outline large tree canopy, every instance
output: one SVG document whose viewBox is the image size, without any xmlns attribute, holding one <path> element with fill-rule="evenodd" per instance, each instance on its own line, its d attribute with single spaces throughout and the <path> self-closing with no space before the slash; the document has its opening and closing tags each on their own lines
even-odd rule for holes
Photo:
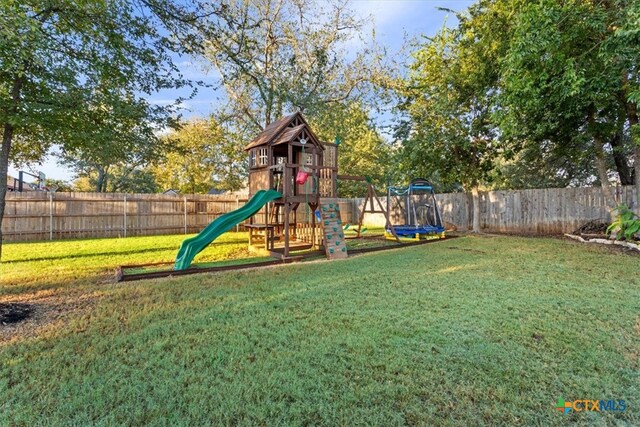
<svg viewBox="0 0 640 427">
<path fill-rule="evenodd" d="M 56 143 L 64 153 L 91 153 L 90 158 L 116 156 L 137 141 L 155 139 L 155 131 L 169 123 L 173 107 L 153 105 L 147 101 L 148 96 L 160 89 L 180 87 L 188 83 L 180 75 L 172 60 L 171 52 L 190 53 L 202 46 L 192 26 L 202 14 L 217 13 L 190 2 L 175 3 L 168 0 L 120 0 L 98 1 L 36 0 L 0 0 L 0 126 L 2 134 L 2 145 L 0 153 L 0 221 L 4 212 L 8 163 L 12 161 L 37 161 Z M 112 137 L 126 146 L 112 143 Z"/>
<path fill-rule="evenodd" d="M 634 184 L 640 192 L 640 147 L 638 135 L 639 67 L 640 49 L 638 25 L 640 15 L 638 2 L 623 0 L 612 0 L 595 2 L 546 0 L 538 2 L 518 0 L 481 0 L 465 12 L 457 14 L 459 25 L 452 29 L 445 29 L 419 47 L 403 92 L 406 101 L 399 106 L 407 119 L 398 130 L 404 141 L 401 159 L 409 168 L 426 174 L 435 173 L 446 181 L 488 184 L 502 188 L 577 185 L 601 182 L 610 206 L 614 205 L 610 183 Z"/>
<path fill-rule="evenodd" d="M 550 146 L 553 152 L 566 156 L 573 153 L 578 164 L 583 156 L 594 159 L 598 177 L 606 191 L 610 181 L 610 165 L 616 171 L 619 182 L 625 185 L 634 184 L 634 175 L 631 159 L 634 149 L 631 143 L 630 127 L 634 119 L 628 110 L 630 97 L 628 82 L 637 82 L 638 76 L 635 66 L 640 50 L 627 45 L 616 34 L 617 29 L 628 24 L 629 1 L 588 2 L 580 1 L 559 2 L 547 1 L 527 4 L 519 9 L 515 17 L 508 50 L 501 62 L 502 130 L 507 137 L 521 141 L 530 141 L 538 147 Z M 524 144 L 524 148 L 531 150 L 534 146 Z"/>
<path fill-rule="evenodd" d="M 299 110 L 309 113 L 331 104 L 353 99 L 363 94 L 367 84 L 381 78 L 379 59 L 374 46 L 355 51 L 347 49 L 347 43 L 357 38 L 364 27 L 364 21 L 357 18 L 346 2 L 337 1 L 285 0 L 242 0 L 229 3 L 224 10 L 225 18 L 217 20 L 217 32 L 206 32 L 206 57 L 219 76 L 230 101 L 228 108 L 241 120 L 248 123 L 258 130 L 289 112 Z"/>
</svg>

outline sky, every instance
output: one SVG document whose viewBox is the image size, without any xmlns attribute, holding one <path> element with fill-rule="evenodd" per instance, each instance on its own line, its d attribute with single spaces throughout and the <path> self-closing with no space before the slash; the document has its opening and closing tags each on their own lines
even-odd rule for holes
<svg viewBox="0 0 640 427">
<path fill-rule="evenodd" d="M 445 8 L 457 11 L 463 11 L 472 4 L 474 0 L 352 0 L 351 4 L 354 11 L 363 18 L 368 16 L 372 17 L 378 44 L 387 47 L 387 51 L 393 54 L 400 52 L 407 38 L 433 35 L 444 25 L 454 25 L 457 21 L 453 15 L 437 8 Z M 183 117 L 207 117 L 217 103 L 224 102 L 224 94 L 211 89 L 201 88 L 195 97 L 184 102 Z M 207 71 L 205 65 L 195 60 L 181 58 L 176 61 L 185 77 L 203 81 L 214 85 L 218 79 L 215 73 Z M 40 165 L 33 165 L 31 170 L 44 172 L 48 178 L 70 181 L 74 178 L 72 171 L 57 164 L 54 156 L 50 156 Z M 149 98 L 150 102 L 159 104 L 172 102 L 179 97 L 189 97 L 190 90 L 165 90 Z M 18 170 L 10 166 L 8 174 L 18 177 Z M 371 34 L 370 27 L 365 34 Z"/>
</svg>

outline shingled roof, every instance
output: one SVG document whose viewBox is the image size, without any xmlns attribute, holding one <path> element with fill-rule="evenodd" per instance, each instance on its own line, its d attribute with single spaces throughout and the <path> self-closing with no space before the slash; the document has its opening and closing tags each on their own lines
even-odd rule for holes
<svg viewBox="0 0 640 427">
<path fill-rule="evenodd" d="M 273 145 L 287 143 L 291 142 L 305 129 L 315 144 L 325 149 L 310 128 L 300 112 L 296 112 L 269 124 L 265 128 L 254 140 L 245 147 L 245 151 L 249 150 L 256 147 L 266 145 Z M 292 127 L 290 126 L 297 116 L 303 124 Z"/>
</svg>

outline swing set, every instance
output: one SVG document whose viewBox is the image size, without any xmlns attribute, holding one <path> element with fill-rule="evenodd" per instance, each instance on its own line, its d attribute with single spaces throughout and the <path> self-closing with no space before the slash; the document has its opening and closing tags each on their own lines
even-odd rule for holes
<svg viewBox="0 0 640 427">
<path fill-rule="evenodd" d="M 436 200 L 433 185 L 424 178 L 415 178 L 405 187 L 389 185 L 387 193 L 387 205 L 390 211 L 400 212 L 396 220 L 402 224 L 391 225 L 391 221 L 386 228 L 386 238 L 392 238 L 400 237 L 418 240 L 425 239 L 437 239 L 445 237 L 445 230 Z"/>
</svg>

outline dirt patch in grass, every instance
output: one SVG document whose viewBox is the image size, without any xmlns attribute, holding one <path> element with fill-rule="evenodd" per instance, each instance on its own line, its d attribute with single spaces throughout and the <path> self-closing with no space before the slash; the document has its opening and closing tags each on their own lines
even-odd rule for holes
<svg viewBox="0 0 640 427">
<path fill-rule="evenodd" d="M 10 342 L 34 336 L 43 328 L 61 322 L 65 322 L 72 316 L 78 316 L 89 310 L 97 300 L 97 294 L 81 294 L 77 292 L 62 294 L 56 294 L 50 291 L 42 291 L 31 294 L 26 294 L 3 299 L 0 299 L 0 346 Z"/>
<path fill-rule="evenodd" d="M 486 254 L 486 252 L 484 251 L 470 248 L 466 248 L 450 246 L 451 247 L 447 247 L 447 249 L 454 250 L 458 250 L 472 253 L 479 254 Z"/>
<path fill-rule="evenodd" d="M 0 323 L 4 326 L 21 322 L 29 318 L 33 312 L 33 306 L 29 304 L 21 303 L 0 303 Z"/>
</svg>

